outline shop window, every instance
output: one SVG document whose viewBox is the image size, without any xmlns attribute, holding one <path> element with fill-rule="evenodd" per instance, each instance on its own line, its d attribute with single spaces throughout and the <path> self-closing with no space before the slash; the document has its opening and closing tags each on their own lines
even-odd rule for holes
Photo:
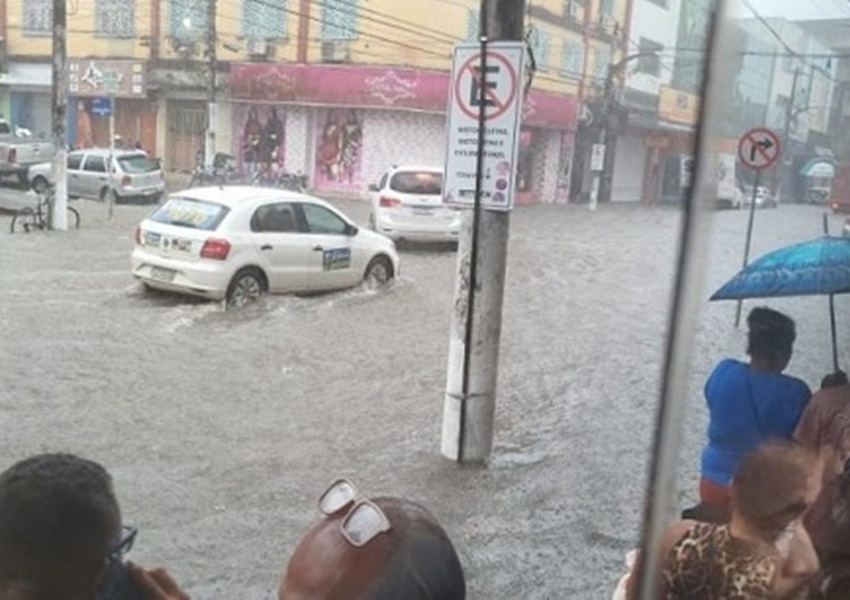
<svg viewBox="0 0 850 600">
<path fill-rule="evenodd" d="M 550 36 L 548 32 L 539 29 L 535 27 L 531 31 L 529 35 L 529 42 L 537 70 L 544 71 L 549 69 L 550 49 Z"/>
<path fill-rule="evenodd" d="M 53 11 L 52 5 L 54 0 L 27 0 L 23 3 L 23 29 L 24 33 L 34 33 L 38 34 L 49 33 L 52 31 Z"/>
<path fill-rule="evenodd" d="M 133 37 L 135 33 L 135 18 L 134 3 L 123 0 L 96 0 L 95 8 L 96 34 L 119 38 L 126 38 Z"/>
<path fill-rule="evenodd" d="M 560 70 L 562 75 L 568 77 L 574 77 L 581 76 L 583 70 L 584 52 L 584 48 L 581 44 L 572 42 L 564 41 L 562 46 L 561 59 L 561 66 Z"/>
<path fill-rule="evenodd" d="M 206 36 L 208 29 L 208 0 L 169 0 L 169 28 L 171 37 L 178 40 L 193 41 L 202 39 Z"/>
<path fill-rule="evenodd" d="M 264 40 L 280 40 L 286 37 L 287 0 L 277 0 L 273 3 L 268 0 L 242 0 L 242 26 L 243 34 L 246 38 Z"/>
<path fill-rule="evenodd" d="M 320 36 L 322 40 L 347 40 L 354 39 L 359 35 L 356 28 L 358 0 L 321 0 L 321 29 Z"/>
</svg>

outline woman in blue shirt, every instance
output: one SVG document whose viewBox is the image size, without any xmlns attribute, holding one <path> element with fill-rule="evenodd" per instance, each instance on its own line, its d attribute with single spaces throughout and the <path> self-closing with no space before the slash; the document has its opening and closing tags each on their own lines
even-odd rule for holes
<svg viewBox="0 0 850 600">
<path fill-rule="evenodd" d="M 701 457 L 700 499 L 703 504 L 727 512 L 731 483 L 742 457 L 766 439 L 790 439 L 811 395 L 808 386 L 799 379 L 783 374 L 791 358 L 796 335 L 794 320 L 779 312 L 768 308 L 754 308 L 748 316 L 748 346 L 749 364 L 733 359 L 725 359 L 717 365 L 707 381 L 704 391 L 709 411 L 708 440 Z"/>
</svg>

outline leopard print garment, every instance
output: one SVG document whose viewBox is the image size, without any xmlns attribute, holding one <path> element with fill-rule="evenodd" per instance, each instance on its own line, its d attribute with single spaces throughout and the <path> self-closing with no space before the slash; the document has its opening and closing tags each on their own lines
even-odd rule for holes
<svg viewBox="0 0 850 600">
<path fill-rule="evenodd" d="M 768 600 L 774 598 L 772 584 L 776 568 L 775 557 L 765 554 L 746 542 L 732 538 L 727 525 L 720 526 L 708 523 L 700 523 L 693 526 L 673 548 L 667 559 L 663 573 L 665 587 L 664 600 Z"/>
</svg>

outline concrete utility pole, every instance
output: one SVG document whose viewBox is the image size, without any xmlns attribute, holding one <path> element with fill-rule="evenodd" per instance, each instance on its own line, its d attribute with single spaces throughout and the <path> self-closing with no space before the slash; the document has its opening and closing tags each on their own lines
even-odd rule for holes
<svg viewBox="0 0 850 600">
<path fill-rule="evenodd" d="M 54 152 L 51 169 L 51 178 L 55 186 L 51 229 L 63 231 L 67 230 L 67 149 L 66 118 L 67 92 L 67 64 L 66 31 L 67 18 L 66 9 L 66 0 L 53 0 L 53 23 L 52 38 L 53 52 L 52 75 L 52 129 Z"/>
<path fill-rule="evenodd" d="M 215 131 L 217 124 L 217 33 L 216 21 L 217 0 L 207 0 L 208 17 L 207 30 L 207 47 L 206 52 L 208 63 L 209 78 L 208 83 L 208 126 L 205 141 L 205 167 L 211 171 L 215 152 Z"/>
<path fill-rule="evenodd" d="M 794 72 L 791 91 L 787 104 L 782 136 L 781 141 L 783 145 L 783 151 L 786 155 L 782 157 L 781 168 L 781 172 L 779 175 L 778 190 L 774 189 L 777 197 L 777 202 L 783 199 L 781 196 L 785 191 L 787 180 L 790 176 L 789 171 L 789 167 L 792 162 L 792 158 L 789 152 L 790 125 L 795 115 L 794 107 L 801 67 L 797 66 Z M 780 168 L 774 169 L 774 178 L 780 172 Z"/>
<path fill-rule="evenodd" d="M 510 212 L 481 210 L 476 220 L 476 211 L 465 211 L 458 252 L 458 268 L 451 328 L 446 392 L 444 402 L 441 453 L 448 458 L 460 462 L 481 462 L 488 457 L 492 449 L 502 311 L 509 230 Z M 481 0 L 481 37 L 490 40 L 523 40 L 525 0 Z"/>
</svg>

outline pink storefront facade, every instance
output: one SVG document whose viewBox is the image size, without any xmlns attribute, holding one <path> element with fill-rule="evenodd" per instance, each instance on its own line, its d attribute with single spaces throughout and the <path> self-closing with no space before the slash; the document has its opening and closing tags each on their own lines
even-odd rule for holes
<svg viewBox="0 0 850 600">
<path fill-rule="evenodd" d="M 247 172 L 257 167 L 261 138 L 266 160 L 272 159 L 288 171 L 306 173 L 315 191 L 363 197 L 370 183 L 375 183 L 392 164 L 443 165 L 446 144 L 445 113 L 448 99 L 449 75 L 442 72 L 397 68 L 331 65 L 297 65 L 246 63 L 233 65 L 229 79 L 229 104 L 220 116 L 219 129 L 230 127 L 230 135 L 220 136 L 219 150 L 232 152 Z M 567 202 L 577 108 L 575 98 L 533 90 L 525 97 L 518 183 L 520 203 Z M 268 140 L 275 140 L 276 147 L 270 154 Z"/>
</svg>

